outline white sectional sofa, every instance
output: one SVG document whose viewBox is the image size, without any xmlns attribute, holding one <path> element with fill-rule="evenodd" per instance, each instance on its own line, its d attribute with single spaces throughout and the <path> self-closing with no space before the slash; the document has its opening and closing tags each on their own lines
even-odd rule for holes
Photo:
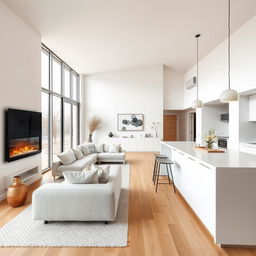
<svg viewBox="0 0 256 256">
<path fill-rule="evenodd" d="M 77 148 L 83 152 L 83 158 L 80 159 L 76 159 L 76 160 L 69 164 L 65 164 L 61 163 L 61 161 L 54 162 L 52 166 L 52 175 L 55 180 L 56 175 L 57 176 L 63 176 L 62 173 L 64 171 L 81 171 L 87 166 L 89 166 L 96 163 L 125 163 L 125 159 L 126 155 L 124 151 L 122 151 L 120 145 L 118 152 L 109 152 L 112 144 L 101 144 L 90 143 L 86 143 L 79 145 Z M 88 147 L 94 150 L 88 151 L 88 149 L 84 150 L 85 145 L 87 149 Z"/>
<path fill-rule="evenodd" d="M 47 222 L 52 221 L 115 221 L 121 188 L 122 178 L 121 165 L 111 165 L 110 170 L 110 175 L 106 184 L 70 184 L 65 182 L 61 183 L 48 183 L 43 185 L 33 192 L 32 199 L 32 216 L 33 220 L 39 220 Z"/>
</svg>

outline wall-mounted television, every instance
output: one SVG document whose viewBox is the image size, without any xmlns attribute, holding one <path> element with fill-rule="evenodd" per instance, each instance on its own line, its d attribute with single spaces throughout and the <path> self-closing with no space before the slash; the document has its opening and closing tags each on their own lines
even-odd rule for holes
<svg viewBox="0 0 256 256">
<path fill-rule="evenodd" d="M 42 144 L 42 116 L 40 112 L 28 111 L 8 108 L 6 111 L 5 116 L 5 160 L 9 162 L 41 153 Z"/>
</svg>

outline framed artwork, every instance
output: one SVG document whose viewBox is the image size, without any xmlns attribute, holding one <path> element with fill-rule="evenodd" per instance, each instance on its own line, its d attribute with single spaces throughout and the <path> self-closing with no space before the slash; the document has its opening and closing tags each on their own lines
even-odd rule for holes
<svg viewBox="0 0 256 256">
<path fill-rule="evenodd" d="M 117 118 L 118 131 L 143 131 L 144 127 L 144 115 L 142 114 L 119 114 L 118 113 Z"/>
</svg>

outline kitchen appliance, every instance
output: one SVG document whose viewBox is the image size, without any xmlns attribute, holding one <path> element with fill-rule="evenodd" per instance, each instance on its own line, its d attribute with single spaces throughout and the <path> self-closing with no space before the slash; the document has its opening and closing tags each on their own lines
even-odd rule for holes
<svg viewBox="0 0 256 256">
<path fill-rule="evenodd" d="M 221 114 L 221 121 L 229 121 L 229 114 L 227 113 L 223 114 Z"/>
<path fill-rule="evenodd" d="M 228 138 L 229 137 L 219 136 L 218 139 L 218 147 L 225 148 L 227 148 Z"/>
</svg>

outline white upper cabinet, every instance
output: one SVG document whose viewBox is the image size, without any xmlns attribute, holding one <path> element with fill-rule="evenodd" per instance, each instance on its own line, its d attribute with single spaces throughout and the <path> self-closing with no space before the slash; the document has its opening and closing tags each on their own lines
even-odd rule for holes
<svg viewBox="0 0 256 256">
<path fill-rule="evenodd" d="M 252 95 L 250 96 L 249 97 L 249 121 L 256 121 L 256 95 Z"/>
</svg>

